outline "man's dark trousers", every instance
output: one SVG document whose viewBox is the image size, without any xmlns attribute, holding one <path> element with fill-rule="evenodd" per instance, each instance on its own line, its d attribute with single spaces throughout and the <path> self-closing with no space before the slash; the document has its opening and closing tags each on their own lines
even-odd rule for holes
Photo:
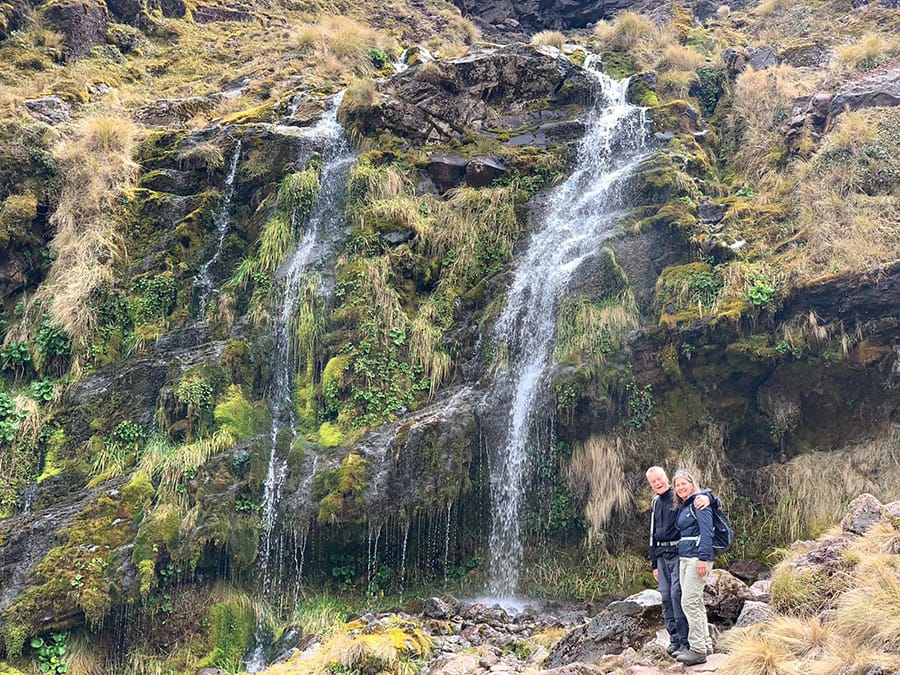
<svg viewBox="0 0 900 675">
<path fill-rule="evenodd" d="M 657 560 L 658 580 L 658 585 L 662 598 L 662 606 L 665 623 L 672 644 L 688 647 L 688 624 L 681 606 L 681 591 L 679 577 L 679 558 L 674 548 L 670 551 L 660 554 Z"/>
</svg>

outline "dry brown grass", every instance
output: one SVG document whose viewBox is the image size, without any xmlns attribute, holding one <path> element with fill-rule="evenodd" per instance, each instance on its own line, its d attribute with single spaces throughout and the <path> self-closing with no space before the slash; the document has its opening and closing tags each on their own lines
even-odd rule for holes
<svg viewBox="0 0 900 675">
<path fill-rule="evenodd" d="M 734 84 L 732 109 L 726 124 L 736 141 L 731 156 L 734 168 L 755 185 L 767 174 L 773 171 L 781 157 L 784 143 L 782 127 L 791 112 L 795 98 L 805 92 L 807 88 L 799 71 L 786 64 L 760 71 L 749 69 L 740 75 Z"/>
<path fill-rule="evenodd" d="M 114 266 L 125 257 L 124 240 L 119 229 L 117 197 L 135 178 L 137 166 L 132 160 L 131 154 L 137 131 L 131 120 L 120 117 L 101 116 L 84 119 L 75 126 L 70 136 L 59 145 L 55 152 L 64 180 L 64 184 L 57 209 L 50 219 L 56 230 L 50 246 L 56 256 L 47 277 L 29 304 L 23 328 L 36 319 L 43 309 L 48 309 L 53 322 L 63 328 L 75 342 L 84 341 L 94 328 L 94 315 L 89 303 L 94 290 L 112 279 Z"/>
<path fill-rule="evenodd" d="M 879 33 L 871 32 L 864 35 L 854 43 L 842 46 L 837 49 L 837 55 L 838 63 L 860 72 L 874 69 L 900 52 L 900 41 L 894 36 L 886 36 Z"/>
<path fill-rule="evenodd" d="M 590 525 L 589 538 L 601 536 L 614 513 L 625 510 L 633 504 L 634 497 L 625 479 L 624 466 L 624 457 L 634 451 L 629 442 L 620 437 L 614 438 L 594 436 L 576 447 L 565 473 L 575 493 L 586 501 L 584 512 Z"/>
<path fill-rule="evenodd" d="M 900 487 L 894 479 L 900 469 L 900 427 L 894 426 L 872 440 L 837 451 L 808 453 L 795 458 L 784 464 L 775 465 L 769 472 L 771 484 L 771 495 L 777 505 L 771 525 L 773 540 L 784 542 L 807 538 L 811 534 L 816 534 L 841 517 L 850 501 L 861 493 L 868 492 L 886 503 L 900 498 Z"/>
<path fill-rule="evenodd" d="M 768 622 L 730 631 L 723 636 L 721 644 L 729 654 L 726 671 L 738 675 L 769 675 L 776 672 L 791 675 L 831 675 L 869 672 L 877 664 L 887 672 L 895 672 L 900 665 L 900 550 L 900 529 L 882 521 L 854 541 L 844 555 L 844 570 L 826 579 L 811 569 L 794 569 L 788 561 L 778 564 L 773 573 L 772 604 L 781 613 Z"/>
<path fill-rule="evenodd" d="M 797 208 L 795 228 L 804 234 L 806 245 L 788 257 L 790 273 L 797 279 L 809 279 L 824 275 L 865 270 L 900 258 L 900 192 L 891 176 L 900 170 L 900 158 L 896 152 L 884 152 L 884 148 L 897 148 L 900 129 L 900 111 L 888 108 L 865 110 L 841 115 L 836 126 L 809 160 L 799 165 L 794 174 L 797 185 L 793 195 Z"/>
<path fill-rule="evenodd" d="M 562 32 L 558 31 L 545 30 L 534 34 L 530 39 L 530 44 L 535 45 L 547 45 L 562 49 L 566 41 L 566 37 Z"/>
</svg>

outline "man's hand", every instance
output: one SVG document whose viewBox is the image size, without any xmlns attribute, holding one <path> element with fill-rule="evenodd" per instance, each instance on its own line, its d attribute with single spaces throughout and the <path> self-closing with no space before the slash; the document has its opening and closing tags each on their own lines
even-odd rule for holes
<svg viewBox="0 0 900 675">
<path fill-rule="evenodd" d="M 693 504 L 697 509 L 702 510 L 708 507 L 710 503 L 709 497 L 705 494 L 701 494 L 694 498 Z"/>
<path fill-rule="evenodd" d="M 656 582 L 658 582 L 659 574 L 659 573 L 658 569 L 653 569 L 653 576 Z"/>
<path fill-rule="evenodd" d="M 700 577 L 706 577 L 708 570 L 708 565 L 707 561 L 703 560 L 699 560 L 697 564 L 697 572 Z"/>
</svg>

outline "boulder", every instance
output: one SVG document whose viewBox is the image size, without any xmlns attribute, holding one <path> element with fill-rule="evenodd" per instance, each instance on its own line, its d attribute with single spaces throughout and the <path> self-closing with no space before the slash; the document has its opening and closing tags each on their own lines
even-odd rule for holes
<svg viewBox="0 0 900 675">
<path fill-rule="evenodd" d="M 443 143 L 464 137 L 472 132 L 483 133 L 487 130 L 511 132 L 522 127 L 524 114 L 529 126 L 541 122 L 535 116 L 546 109 L 548 101 L 563 103 L 590 100 L 592 85 L 584 72 L 554 48 L 528 45 L 513 45 L 497 50 L 479 51 L 453 61 L 434 61 L 410 68 L 384 82 L 380 87 L 380 94 L 372 104 L 349 111 L 346 99 L 340 115 L 361 133 L 372 136 L 384 129 L 418 143 Z"/>
<path fill-rule="evenodd" d="M 6 2 L 0 3 L 0 40 L 6 39 L 14 31 L 22 27 L 30 9 L 30 5 L 26 2 L 22 0 L 13 0 L 13 2 Z"/>
<path fill-rule="evenodd" d="M 886 107 L 900 105 L 900 59 L 895 59 L 892 63 L 878 69 L 875 73 L 849 84 L 839 91 L 831 102 L 830 113 L 833 117 L 845 111 L 851 111 L 869 107 Z"/>
<path fill-rule="evenodd" d="M 489 186 L 496 180 L 506 175 L 508 169 L 501 159 L 494 157 L 475 157 L 465 166 L 465 179 L 467 184 L 472 187 L 485 187 Z"/>
<path fill-rule="evenodd" d="M 106 3 L 110 14 L 118 21 L 132 26 L 139 27 L 147 25 L 149 21 L 149 17 L 144 0 L 107 0 Z"/>
<path fill-rule="evenodd" d="M 606 655 L 619 654 L 628 647 L 640 648 L 655 631 L 655 627 L 635 617 L 625 615 L 619 612 L 607 609 L 602 611 L 587 624 L 576 628 L 562 638 L 550 654 L 544 666 L 551 668 L 556 668 L 579 661 L 587 663 L 597 663 Z"/>
<path fill-rule="evenodd" d="M 443 620 L 449 619 L 458 613 L 459 607 L 458 601 L 448 601 L 447 599 L 436 597 L 430 597 L 425 602 L 423 613 L 426 617 Z"/>
<path fill-rule="evenodd" d="M 107 10 L 105 4 L 97 0 L 71 1 L 50 5 L 44 15 L 51 28 L 63 34 L 63 53 L 69 61 L 88 55 L 94 47 L 105 43 L 108 26 Z"/>
<path fill-rule="evenodd" d="M 771 47 L 766 46 L 751 50 L 749 53 L 749 65 L 756 70 L 764 70 L 776 66 L 778 62 L 777 56 Z"/>
<path fill-rule="evenodd" d="M 438 190 L 442 193 L 460 185 L 467 172 L 467 160 L 460 155 L 445 153 L 436 153 L 429 156 L 429 163 L 426 171 Z"/>
<path fill-rule="evenodd" d="M 52 125 L 70 121 L 70 105 L 54 94 L 33 99 L 28 99 L 24 101 L 25 108 L 31 116 L 38 120 L 46 123 Z"/>
<path fill-rule="evenodd" d="M 607 609 L 629 616 L 639 616 L 644 619 L 651 620 L 655 620 L 659 618 L 662 610 L 661 595 L 658 590 L 652 589 L 646 589 L 623 600 L 615 601 L 611 602 L 607 607 Z"/>
<path fill-rule="evenodd" d="M 882 510 L 882 514 L 885 520 L 890 523 L 896 528 L 900 528 L 900 501 L 895 501 L 883 506 Z"/>
<path fill-rule="evenodd" d="M 739 579 L 725 570 L 719 569 L 712 569 L 707 576 L 704 592 L 704 600 L 710 620 L 716 622 L 732 623 L 739 617 L 745 600 L 752 600 L 754 596 L 746 585 Z"/>
<path fill-rule="evenodd" d="M 828 51 L 818 44 L 813 42 L 809 42 L 791 46 L 784 49 L 777 55 L 780 62 L 796 67 L 816 67 L 823 66 L 828 61 L 829 55 Z"/>
<path fill-rule="evenodd" d="M 882 505 L 872 494 L 864 493 L 850 502 L 847 512 L 841 522 L 842 531 L 862 535 L 873 525 L 882 520 Z"/>
<path fill-rule="evenodd" d="M 754 600 L 747 600 L 744 604 L 740 614 L 735 623 L 735 627 L 739 628 L 769 621 L 773 617 L 774 613 L 772 607 L 767 603 Z"/>
<path fill-rule="evenodd" d="M 528 34 L 545 29 L 573 29 L 582 28 L 601 19 L 612 18 L 615 14 L 636 4 L 638 0 L 591 0 L 580 2 L 569 0 L 453 0 L 463 13 L 479 19 L 480 24 L 489 26 L 502 33 L 524 33 Z"/>
<path fill-rule="evenodd" d="M 215 94 L 208 96 L 191 97 L 176 99 L 159 99 L 140 108 L 136 114 L 136 119 L 146 126 L 161 127 L 179 126 L 199 114 L 214 110 L 222 98 L 222 94 Z"/>
<path fill-rule="evenodd" d="M 770 602 L 772 582 L 771 579 L 763 579 L 755 582 L 750 586 L 750 590 L 756 600 L 760 602 Z"/>
</svg>

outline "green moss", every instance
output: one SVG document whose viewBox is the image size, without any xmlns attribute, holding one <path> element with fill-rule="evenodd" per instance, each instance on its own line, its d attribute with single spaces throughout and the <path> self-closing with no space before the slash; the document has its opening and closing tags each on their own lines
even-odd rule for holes
<svg viewBox="0 0 900 675">
<path fill-rule="evenodd" d="M 362 492 L 367 474 L 367 467 L 364 457 L 351 452 L 344 459 L 339 467 L 319 473 L 313 479 L 313 497 L 319 500 L 318 520 L 320 524 L 344 522 L 355 522 L 362 517 L 357 499 Z"/>
<path fill-rule="evenodd" d="M 160 554 L 168 552 L 172 556 L 180 547 L 180 528 L 182 519 L 180 511 L 172 504 L 161 504 L 145 516 L 135 538 L 135 544 L 132 554 L 132 561 L 138 568 L 141 596 L 146 598 L 157 584 L 155 566 Z"/>
<path fill-rule="evenodd" d="M 254 407 L 245 397 L 240 386 L 231 384 L 226 391 L 220 403 L 216 405 L 213 414 L 215 421 L 220 427 L 229 431 L 238 439 L 246 439 L 254 434 L 256 426 L 256 419 Z"/>
<path fill-rule="evenodd" d="M 274 115 L 274 103 L 270 102 L 223 117 L 221 121 L 221 125 L 228 125 L 235 124 L 239 125 L 250 124 L 269 123 L 273 121 Z"/>
<path fill-rule="evenodd" d="M 207 614 L 210 630 L 211 653 L 197 667 L 214 667 L 232 671 L 240 671 L 242 667 L 243 657 L 253 637 L 256 624 L 256 615 L 252 604 L 245 598 L 239 596 L 211 606 Z"/>
<path fill-rule="evenodd" d="M 604 72 L 612 78 L 618 80 L 634 75 L 637 71 L 634 63 L 627 54 L 616 52 L 607 52 L 602 55 L 602 63 Z"/>
<path fill-rule="evenodd" d="M 56 428 L 47 436 L 43 471 L 36 481 L 40 484 L 45 480 L 60 473 L 62 467 L 58 465 L 59 459 L 59 453 L 66 443 L 66 436 L 65 431 L 61 428 Z"/>
<path fill-rule="evenodd" d="M 344 440 L 344 436 L 340 428 L 336 425 L 327 421 L 322 423 L 319 429 L 319 443 L 325 448 L 332 448 L 337 447 L 342 444 Z"/>
<path fill-rule="evenodd" d="M 0 661 L 0 675 L 26 675 L 26 673 L 20 670 L 9 665 L 5 662 Z"/>
</svg>

